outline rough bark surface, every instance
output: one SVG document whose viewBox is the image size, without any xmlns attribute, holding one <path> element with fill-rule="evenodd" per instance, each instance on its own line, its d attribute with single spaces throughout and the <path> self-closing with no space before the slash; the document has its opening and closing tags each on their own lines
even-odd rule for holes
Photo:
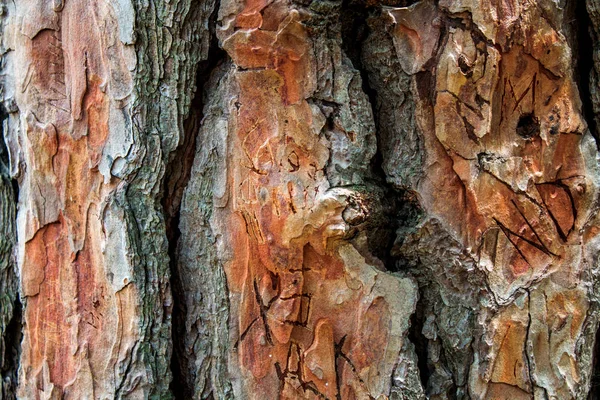
<svg viewBox="0 0 600 400">
<path fill-rule="evenodd" d="M 87 3 L 68 0 L 25 0 L 1 4 L 3 143 L 0 159 L 0 398 L 391 399 L 582 399 L 598 397 L 599 335 L 598 203 L 600 174 L 596 139 L 600 136 L 600 2 L 551 0 L 220 0 L 107 0 Z"/>
<path fill-rule="evenodd" d="M 169 282 L 169 266 L 162 204 L 162 183 L 166 164 L 183 135 L 183 121 L 190 104 L 197 63 L 208 51 L 205 6 L 183 1 L 157 4 L 142 1 L 98 2 L 27 1 L 3 5 L 4 97 L 8 112 L 8 130 L 5 137 L 11 159 L 11 174 L 19 181 L 18 242 L 17 248 L 21 296 L 24 306 L 18 396 L 24 398 L 161 398 L 169 396 L 172 304 Z"/>
<path fill-rule="evenodd" d="M 21 305 L 18 295 L 18 278 L 14 253 L 14 248 L 16 236 L 15 226 L 16 206 L 16 198 L 15 187 L 9 173 L 9 161 L 7 151 L 3 141 L 0 145 L 0 379 L 0 399 L 15 399 L 18 362 L 21 336 Z M 3 121 L 7 114 L 3 112 Z"/>
</svg>

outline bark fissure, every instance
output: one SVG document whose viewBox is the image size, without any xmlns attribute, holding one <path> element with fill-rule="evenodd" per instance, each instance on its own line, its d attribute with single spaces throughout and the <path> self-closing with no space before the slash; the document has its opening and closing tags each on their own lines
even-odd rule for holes
<svg viewBox="0 0 600 400">
<path fill-rule="evenodd" d="M 412 277 L 416 272 L 407 266 L 407 262 L 399 250 L 407 237 L 414 232 L 422 219 L 423 211 L 418 202 L 416 194 L 403 185 L 395 184 L 385 169 L 385 143 L 382 137 L 382 125 L 391 123 L 381 117 L 381 105 L 389 100 L 369 84 L 382 78 L 373 75 L 378 73 L 372 67 L 363 66 L 363 61 L 372 62 L 364 49 L 364 42 L 371 33 L 367 21 L 381 18 L 381 8 L 360 0 L 346 0 L 342 8 L 345 12 L 342 18 L 342 44 L 343 48 L 362 77 L 363 90 L 369 98 L 376 129 L 377 150 L 371 161 L 371 171 L 374 183 L 383 191 L 382 202 L 383 213 L 382 220 L 385 221 L 370 239 L 378 244 L 369 248 L 384 264 L 387 270 Z M 406 385 L 412 377 L 404 376 L 396 382 L 392 376 L 393 393 L 400 393 L 407 398 L 422 398 L 423 394 L 422 390 L 428 388 L 433 371 L 429 364 L 431 359 L 428 353 L 429 340 L 423 333 L 427 305 L 424 297 L 426 291 L 436 290 L 433 276 L 429 280 L 414 279 L 418 286 L 419 298 L 410 320 L 410 325 L 403 355 L 399 356 L 402 363 L 410 364 L 415 361 L 410 359 L 410 355 L 416 356 L 416 370 L 412 373 L 417 375 L 423 389 L 417 387 L 414 379 L 411 385 Z M 435 83 L 429 70 L 418 73 L 417 84 L 420 92 L 426 94 L 426 97 L 433 96 Z M 452 377 L 452 385 L 446 390 L 452 399 L 456 397 L 456 386 Z M 441 352 L 438 356 L 441 363 L 446 364 L 443 344 Z M 393 6 L 408 7 L 416 2 L 401 2 Z M 436 388 L 442 383 L 437 380 L 431 387 Z M 444 37 L 445 28 L 441 28 Z M 435 57 L 440 58 L 441 53 Z"/>
<path fill-rule="evenodd" d="M 598 130 L 598 118 L 595 112 L 591 88 L 592 82 L 591 78 L 593 74 L 597 74 L 594 69 L 594 49 L 598 47 L 599 43 L 599 39 L 595 35 L 590 16 L 586 7 L 586 1 L 577 1 L 575 4 L 574 11 L 567 14 L 569 17 L 568 24 L 572 25 L 576 34 L 573 41 L 573 50 L 576 55 L 575 74 L 582 103 L 582 110 L 589 129 L 596 142 L 597 147 L 600 148 L 600 133 Z"/>
<path fill-rule="evenodd" d="M 417 302 L 416 309 L 411 318 L 411 324 L 408 339 L 414 344 L 420 381 L 423 388 L 427 388 L 428 386 L 431 373 L 430 369 L 428 365 L 429 361 L 428 348 L 428 340 L 423 333 L 424 322 L 423 297 L 422 288 L 420 288 L 419 302 Z"/>
<path fill-rule="evenodd" d="M 2 385 L 2 390 L 3 398 L 7 400 L 13 399 L 18 380 L 19 359 L 21 352 L 22 328 L 22 305 L 17 295 L 12 308 L 12 317 L 2 333 L 2 337 L 5 352 L 2 357 L 3 363 L 0 374 L 3 380 Z"/>
<path fill-rule="evenodd" d="M 592 369 L 590 379 L 590 389 L 587 398 L 591 400 L 599 398 L 600 394 L 600 328 L 598 328 L 595 333 L 593 351 L 592 365 Z"/>
<path fill-rule="evenodd" d="M 181 233 L 179 226 L 181 211 L 181 201 L 191 175 L 197 144 L 197 139 L 204 114 L 206 91 L 206 87 L 211 75 L 218 66 L 223 63 L 226 58 L 226 53 L 219 47 L 215 32 L 220 1 L 216 1 L 208 23 L 209 39 L 210 43 L 206 59 L 200 61 L 196 67 L 196 80 L 193 89 L 195 93 L 191 101 L 189 114 L 184 122 L 183 141 L 175 151 L 171 161 L 167 164 L 165 173 L 164 192 L 162 203 L 165 214 L 166 231 L 169 249 L 170 282 L 173 299 L 172 324 L 172 341 L 173 351 L 171 361 L 171 369 L 173 376 L 170 388 L 175 399 L 189 399 L 194 397 L 195 388 L 194 383 L 196 379 L 191 351 L 186 342 L 187 329 L 186 325 L 190 318 L 186 303 L 187 294 L 181 282 L 188 277 L 182 277 L 178 265 L 179 261 L 178 254 L 179 240 Z"/>
<path fill-rule="evenodd" d="M 18 279 L 13 247 L 16 242 L 15 226 L 16 222 L 16 204 L 18 200 L 18 185 L 15 179 L 11 179 L 8 152 L 5 142 L 5 134 L 4 130 L 5 122 L 8 116 L 4 106 L 0 104 L 0 398 L 9 400 L 14 399 L 18 380 L 19 359 L 21 351 L 22 327 L 22 307 L 19 296 L 18 287 Z"/>
<path fill-rule="evenodd" d="M 409 201 L 411 196 L 409 192 L 390 183 L 384 169 L 384 158 L 382 150 L 384 146 L 381 135 L 381 126 L 380 109 L 378 105 L 377 91 L 369 85 L 372 78 L 368 69 L 363 64 L 364 42 L 370 34 L 370 29 L 367 21 L 371 18 L 379 18 L 382 9 L 363 0 L 344 0 L 341 7 L 341 29 L 342 49 L 351 61 L 353 66 L 359 73 L 361 77 L 363 92 L 367 95 L 372 113 L 375 127 L 376 151 L 370 162 L 370 175 L 364 178 L 381 191 L 380 198 L 381 213 L 366 227 L 369 251 L 383 262 L 386 269 L 391 272 L 397 271 L 396 261 L 392 254 L 392 247 L 399 242 L 398 231 L 402 227 L 408 227 L 413 221 L 409 221 L 413 213 L 414 202 Z M 402 1 L 393 5 L 408 6 L 412 3 Z"/>
</svg>

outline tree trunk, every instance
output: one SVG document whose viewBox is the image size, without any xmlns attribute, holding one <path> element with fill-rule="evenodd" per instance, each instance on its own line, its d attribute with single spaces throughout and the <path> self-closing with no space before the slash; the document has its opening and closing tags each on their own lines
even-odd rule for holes
<svg viewBox="0 0 600 400">
<path fill-rule="evenodd" d="M 0 399 L 167 398 L 190 399 L 589 399 L 599 398 L 600 225 L 598 220 L 600 167 L 596 140 L 600 135 L 600 1 L 530 0 L 334 0 L 108 1 L 22 0 L 1 5 L 3 144 L 0 154 Z"/>
</svg>

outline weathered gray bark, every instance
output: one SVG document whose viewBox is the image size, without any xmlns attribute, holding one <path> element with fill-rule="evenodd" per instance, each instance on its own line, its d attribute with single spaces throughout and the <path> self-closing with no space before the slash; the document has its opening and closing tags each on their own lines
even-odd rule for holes
<svg viewBox="0 0 600 400">
<path fill-rule="evenodd" d="M 5 146 L 0 146 L 0 398 L 126 398 L 269 399 L 274 398 L 383 399 L 595 398 L 599 359 L 598 180 L 600 176 L 595 138 L 600 137 L 600 4 L 593 0 L 573 4 L 558 0 L 386 0 L 382 1 L 276 0 L 167 1 L 113 0 L 86 3 L 67 0 L 25 0 L 2 3 L 2 92 Z"/>
<path fill-rule="evenodd" d="M 15 226 L 16 198 L 13 183 L 10 177 L 8 166 L 8 154 L 2 142 L 0 146 L 0 379 L 0 398 L 7 399 L 13 399 L 15 393 L 21 333 L 21 305 L 18 296 L 18 278 L 14 254 L 14 248 L 16 236 Z"/>
</svg>

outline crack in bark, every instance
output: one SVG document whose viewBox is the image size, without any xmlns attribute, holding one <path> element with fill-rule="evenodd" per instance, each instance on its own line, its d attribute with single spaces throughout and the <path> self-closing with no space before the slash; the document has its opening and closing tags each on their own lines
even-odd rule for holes
<svg viewBox="0 0 600 400">
<path fill-rule="evenodd" d="M 183 141 L 176 149 L 171 160 L 166 166 L 164 186 L 164 196 L 161 202 L 164 209 L 171 277 L 170 282 L 173 300 L 172 315 L 172 341 L 173 351 L 171 361 L 171 370 L 173 377 L 169 388 L 175 399 L 183 399 L 192 398 L 195 390 L 194 385 L 194 366 L 189 360 L 184 339 L 187 333 L 186 323 L 188 315 L 185 299 L 186 294 L 183 289 L 181 277 L 177 266 L 179 262 L 177 252 L 179 240 L 181 234 L 179 226 L 182 197 L 189 181 L 196 152 L 196 142 L 204 112 L 204 90 L 211 74 L 223 61 L 226 57 L 225 52 L 219 47 L 215 32 L 220 1 L 216 0 L 209 20 L 210 44 L 207 58 L 199 62 L 197 66 L 195 87 L 188 90 L 196 90 L 191 102 L 189 114 L 184 122 L 184 134 Z M 194 15 L 194 11 L 190 11 L 189 15 Z"/>
<path fill-rule="evenodd" d="M 586 8 L 586 1 L 577 1 L 574 12 L 574 19 L 570 22 L 574 24 L 576 32 L 573 51 L 575 55 L 575 80 L 579 90 L 582 103 L 582 110 L 584 118 L 588 124 L 589 129 L 596 142 L 597 147 L 600 148 L 600 133 L 598 130 L 598 119 L 595 113 L 594 106 L 592 99 L 592 91 L 591 87 L 593 74 L 598 80 L 597 73 L 594 68 L 594 54 L 598 50 L 590 51 L 598 47 L 599 38 L 595 37 L 590 16 Z"/>
<path fill-rule="evenodd" d="M 8 153 L 4 139 L 4 121 L 8 116 L 5 107 L 0 104 L 0 228 L 2 236 L 0 240 L 0 398 L 9 400 L 15 398 L 18 379 L 19 360 L 21 352 L 22 328 L 22 306 L 19 295 L 18 278 L 14 263 L 13 246 L 16 242 L 16 208 L 19 193 L 17 180 L 10 178 L 10 172 Z"/>
<path fill-rule="evenodd" d="M 3 362 L 0 366 L 0 375 L 4 382 L 2 382 L 2 392 L 0 392 L 7 400 L 11 399 L 16 389 L 18 380 L 18 373 L 19 359 L 21 352 L 21 341 L 23 336 L 22 331 L 22 305 L 18 296 L 16 296 L 13 306 L 12 313 L 12 317 L 3 333 L 4 347 L 4 353 L 1 358 Z"/>
<path fill-rule="evenodd" d="M 389 181 L 389 177 L 384 168 L 384 158 L 381 126 L 380 105 L 385 99 L 378 98 L 380 94 L 370 85 L 371 73 L 363 63 L 364 51 L 364 41 L 370 34 L 367 19 L 371 16 L 381 14 L 381 5 L 374 6 L 358 0 L 344 0 L 342 7 L 342 49 L 350 59 L 355 69 L 361 74 L 363 92 L 368 96 L 374 119 L 377 148 L 370 164 L 370 182 L 381 190 L 382 225 L 373 229 L 367 228 L 369 251 L 382 261 L 387 271 L 412 274 L 402 267 L 406 264 L 396 250 L 401 246 L 405 238 L 421 220 L 422 210 L 415 194 L 407 188 L 398 187 Z M 424 288 L 419 285 L 420 296 L 410 322 L 410 327 L 404 340 L 409 341 L 414 345 L 419 378 L 423 388 L 426 388 L 431 372 L 428 367 L 428 341 L 422 333 L 422 319 L 419 324 L 418 315 L 422 306 L 422 292 Z M 418 74 L 417 87 L 424 92 L 432 93 L 434 85 L 431 74 L 423 72 Z M 346 361 L 355 373 L 355 367 L 342 351 L 345 336 L 335 347 L 336 363 L 338 359 Z M 403 7 L 413 5 L 414 1 L 401 1 L 393 5 Z M 341 398 L 339 373 L 336 371 L 338 398 Z M 360 383 L 364 383 L 357 374 Z M 392 388 L 394 388 L 392 375 Z M 377 242 L 377 246 L 372 245 Z"/>
<path fill-rule="evenodd" d="M 367 21 L 370 16 L 377 15 L 381 12 L 381 8 L 360 0 L 344 0 L 342 5 L 341 24 L 342 47 L 343 51 L 350 59 L 355 70 L 359 72 L 362 82 L 362 90 L 367 95 L 374 119 L 377 148 L 370 164 L 370 176 L 364 178 L 380 190 L 381 221 L 371 217 L 370 226 L 361 228 L 367 231 L 369 249 L 371 253 L 381 260 L 388 271 L 394 272 L 398 271 L 396 259 L 392 254 L 394 246 L 400 241 L 396 232 L 406 226 L 415 226 L 420 212 L 420 208 L 410 190 L 396 187 L 388 182 L 387 175 L 384 169 L 383 147 L 380 129 L 381 122 L 377 91 L 370 86 L 369 72 L 363 64 L 363 45 L 370 32 Z M 397 7 L 408 7 L 417 1 L 400 1 L 381 2 L 385 5 L 393 5 Z"/>
<path fill-rule="evenodd" d="M 411 318 L 408 337 L 410 341 L 414 346 L 415 353 L 417 357 L 417 365 L 419 372 L 419 377 L 423 388 L 427 388 L 429 379 L 431 375 L 431 372 L 428 366 L 429 355 L 428 354 L 428 340 L 422 332 L 423 328 L 423 314 L 421 310 L 423 306 L 423 294 L 421 293 L 424 289 L 419 287 L 419 301 L 417 302 L 416 309 Z"/>
<path fill-rule="evenodd" d="M 600 326 L 596 331 L 594 341 L 593 354 L 592 369 L 592 373 L 590 379 L 590 390 L 588 396 L 588 400 L 596 399 L 600 397 Z"/>
</svg>

